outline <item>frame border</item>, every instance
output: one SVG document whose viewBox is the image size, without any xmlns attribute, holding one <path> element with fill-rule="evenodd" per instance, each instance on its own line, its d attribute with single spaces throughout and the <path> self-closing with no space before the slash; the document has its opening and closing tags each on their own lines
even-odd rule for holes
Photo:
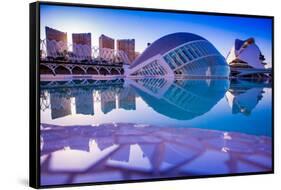
<svg viewBox="0 0 281 190">
<path fill-rule="evenodd" d="M 29 82 L 29 107 L 29 169 L 29 186 L 35 188 L 74 187 L 80 186 L 99 185 L 121 184 L 128 183 L 151 182 L 175 180 L 222 177 L 244 176 L 266 174 L 274 174 L 275 168 L 274 164 L 275 160 L 274 147 L 275 142 L 274 137 L 274 96 L 274 74 L 275 76 L 274 66 L 274 16 L 264 15 L 239 14 L 233 13 L 209 12 L 200 11 L 178 10 L 165 9 L 121 6 L 104 5 L 86 4 L 72 3 L 58 2 L 38 1 L 30 4 L 29 30 L 30 48 L 29 53 L 30 57 Z M 272 159 L 271 158 L 272 166 L 272 170 L 264 172 L 251 172 L 227 174 L 198 175 L 194 176 L 169 177 L 163 178 L 140 179 L 136 180 L 109 181 L 68 184 L 50 185 L 41 185 L 40 182 L 41 177 L 40 168 L 40 101 L 39 97 L 40 93 L 40 74 L 39 70 L 40 58 L 40 5 L 66 6 L 73 7 L 98 8 L 106 9 L 121 10 L 143 11 L 154 12 L 174 13 L 191 14 L 198 14 L 214 16 L 227 16 L 251 18 L 271 19 L 272 23 L 272 55 L 272 106 Z"/>
<path fill-rule="evenodd" d="M 29 59 L 30 63 L 29 70 L 29 186 L 35 188 L 40 188 L 40 172 L 40 131 L 38 127 L 40 126 L 40 101 L 39 97 L 40 93 L 40 85 L 39 78 L 40 74 L 39 70 L 40 56 L 40 29 L 39 16 L 40 6 L 39 2 L 29 3 L 29 44 Z"/>
</svg>

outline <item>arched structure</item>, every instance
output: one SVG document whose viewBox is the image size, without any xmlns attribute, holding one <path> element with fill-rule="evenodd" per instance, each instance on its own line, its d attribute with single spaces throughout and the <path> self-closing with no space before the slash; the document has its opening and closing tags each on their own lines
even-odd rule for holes
<svg viewBox="0 0 281 190">
<path fill-rule="evenodd" d="M 59 66 L 55 68 L 55 74 L 72 74 L 72 73 L 71 69 L 62 65 L 59 65 Z"/>
<path fill-rule="evenodd" d="M 157 40 L 148 47 L 131 65 L 127 75 L 132 76 L 163 76 L 178 77 L 176 76 L 185 77 L 191 77 L 195 76 L 204 77 L 229 77 L 229 68 L 224 58 L 212 44 L 208 41 L 200 36 L 194 34 L 181 32 L 183 33 L 175 33 L 167 35 Z"/>
<path fill-rule="evenodd" d="M 54 74 L 53 70 L 45 65 L 40 65 L 40 74 L 52 74 L 50 75 Z"/>
<path fill-rule="evenodd" d="M 68 75 L 104 75 L 119 76 L 123 75 L 124 71 L 121 65 L 109 65 L 89 64 L 81 64 L 61 63 L 42 63 L 44 62 L 40 63 L 40 74 L 44 74 L 61 75 L 59 74 Z"/>
</svg>

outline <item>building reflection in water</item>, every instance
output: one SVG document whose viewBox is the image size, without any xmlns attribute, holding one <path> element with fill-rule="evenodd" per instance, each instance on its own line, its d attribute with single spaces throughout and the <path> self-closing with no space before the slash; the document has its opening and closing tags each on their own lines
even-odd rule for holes
<svg viewBox="0 0 281 190">
<path fill-rule="evenodd" d="M 41 101 L 41 109 L 45 108 L 50 106 L 42 103 L 44 102 L 45 103 L 49 101 L 47 101 L 48 95 L 45 93 L 48 92 L 49 94 L 49 99 L 51 111 L 51 118 L 54 119 L 60 118 L 71 114 L 74 114 L 72 108 L 72 104 L 73 104 L 72 100 L 74 97 L 75 103 L 75 109 L 77 114 L 92 115 L 94 115 L 94 108 L 93 93 L 91 90 L 78 88 L 76 89 L 53 89 L 49 91 L 48 90 L 44 90 L 41 94 L 41 99 L 45 99 L 45 101 Z"/>
<path fill-rule="evenodd" d="M 119 108 L 121 108 L 127 110 L 136 110 L 136 96 L 135 92 L 132 88 L 126 87 L 124 88 L 120 91 L 120 92 L 118 96 Z"/>
<path fill-rule="evenodd" d="M 94 108 L 93 91 L 91 90 L 84 90 L 81 92 L 77 92 L 75 96 L 73 97 L 75 98 L 76 112 L 78 114 L 90 115 L 94 115 Z"/>
<path fill-rule="evenodd" d="M 70 97 L 66 97 L 62 96 L 58 93 L 50 93 L 50 98 L 51 110 L 51 115 L 52 119 L 54 119 L 66 116 L 71 114 L 71 101 Z"/>
<path fill-rule="evenodd" d="M 116 94 L 117 94 L 115 90 L 116 89 L 108 89 L 101 91 L 100 95 L 101 105 L 101 109 L 104 114 L 105 114 L 113 110 L 114 109 L 116 109 Z"/>
<path fill-rule="evenodd" d="M 101 105 L 100 109 L 105 115 L 115 109 L 136 110 L 136 97 L 139 96 L 152 108 L 157 112 L 168 117 L 183 120 L 188 120 L 201 115 L 209 111 L 219 100 L 223 98 L 229 87 L 229 80 L 179 80 L 171 81 L 161 78 L 162 79 L 150 78 L 151 79 L 129 80 L 128 82 L 128 86 L 104 87 L 100 89 L 80 87 L 72 88 L 60 88 L 46 89 L 41 94 L 41 99 L 46 100 L 40 102 L 47 102 L 46 91 L 50 94 L 51 113 L 52 119 L 66 116 L 72 113 L 71 110 L 71 98 L 74 98 L 76 111 L 77 114 L 94 115 L 94 101 L 100 101 Z M 95 99 L 95 91 L 99 92 Z M 44 105 L 45 108 L 48 105 Z"/>
<path fill-rule="evenodd" d="M 239 81 L 232 81 L 232 82 L 229 89 L 226 93 L 225 96 L 233 114 L 241 113 L 245 115 L 250 115 L 252 111 L 263 97 L 264 91 L 264 87 L 268 86 L 267 85 L 266 83 L 259 83 L 259 85 L 255 84 L 257 83 L 253 81 L 241 80 L 237 80 Z"/>
<path fill-rule="evenodd" d="M 172 118 L 183 120 L 187 120 L 192 119 L 198 116 L 202 115 L 210 110 L 218 101 L 224 97 L 225 93 L 229 87 L 229 80 L 180 80 L 170 81 L 163 78 L 149 78 L 145 79 L 134 80 L 130 81 L 131 86 L 135 89 L 139 96 L 151 107 L 156 111 L 161 114 Z"/>
<path fill-rule="evenodd" d="M 112 181 L 160 178 L 220 174 L 242 173 L 249 172 L 266 172 L 272 169 L 272 157 L 271 136 L 251 135 L 238 132 L 229 132 L 205 129 L 186 127 L 182 128 L 157 126 L 132 123 L 109 123 L 104 122 L 97 125 L 90 125 L 64 126 L 41 123 L 41 184 L 46 185 Z M 50 109 L 52 119 L 63 117 L 73 113 L 90 115 L 94 115 L 94 106 L 100 105 L 100 110 L 105 114 L 117 109 L 137 110 L 137 97 L 141 98 L 146 104 L 158 113 L 177 120 L 189 120 L 201 116 L 210 110 L 225 96 L 231 108 L 233 113 L 241 112 L 248 113 L 255 108 L 261 98 L 265 84 L 258 85 L 248 81 L 209 80 L 179 80 L 171 81 L 167 79 L 154 78 L 150 79 L 128 80 L 125 86 L 124 81 L 82 81 L 85 86 L 70 82 L 64 83 L 48 83 L 47 86 L 41 88 L 41 110 Z"/>
<path fill-rule="evenodd" d="M 72 86 L 76 83 L 69 82 L 67 83 L 71 85 L 63 85 L 63 82 L 57 83 L 49 84 L 47 88 L 42 87 L 41 96 L 41 101 L 40 105 L 43 112 L 47 109 L 51 109 L 51 118 L 55 119 L 66 116 L 72 114 L 72 109 L 71 105 L 75 103 L 76 114 L 90 115 L 94 115 L 94 102 L 100 102 L 100 110 L 105 114 L 106 114 L 117 108 L 117 104 L 120 108 L 127 110 L 136 110 L 136 97 L 135 93 L 132 89 L 127 87 L 125 89 L 123 86 L 123 81 L 121 84 L 119 79 L 114 81 L 110 81 L 99 83 L 96 85 L 92 85 L 92 83 L 87 83 L 87 86 Z M 52 84 L 54 86 L 52 89 Z M 75 100 L 72 102 L 71 100 Z"/>
</svg>

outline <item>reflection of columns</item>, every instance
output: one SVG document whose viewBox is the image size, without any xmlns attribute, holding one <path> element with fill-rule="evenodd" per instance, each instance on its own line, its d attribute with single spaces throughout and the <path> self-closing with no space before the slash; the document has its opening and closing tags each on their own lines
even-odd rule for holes
<svg viewBox="0 0 281 190">
<path fill-rule="evenodd" d="M 64 97 L 59 95 L 61 94 L 51 93 L 50 94 L 51 112 L 51 118 L 54 119 L 66 116 L 71 114 L 71 99 L 68 97 Z"/>
<path fill-rule="evenodd" d="M 124 90 L 123 88 L 118 96 L 118 102 L 119 108 L 122 108 L 126 110 L 136 110 L 136 97 L 135 92 L 131 89 L 133 88 L 124 88 Z"/>
<path fill-rule="evenodd" d="M 105 114 L 111 111 L 116 108 L 116 95 L 114 91 L 109 89 L 110 90 L 102 91 L 101 94 L 101 109 L 104 114 Z"/>
<path fill-rule="evenodd" d="M 137 81 L 135 80 L 129 79 L 126 81 L 126 85 L 130 85 L 146 93 L 156 97 L 162 97 L 164 94 L 174 82 L 171 78 L 163 79 L 165 78 L 150 78 L 146 79 L 141 79 Z"/>
<path fill-rule="evenodd" d="M 76 96 L 75 95 L 76 111 L 77 114 L 94 115 L 94 110 L 93 95 L 91 90 L 87 90 L 89 91 L 83 91 Z"/>
</svg>

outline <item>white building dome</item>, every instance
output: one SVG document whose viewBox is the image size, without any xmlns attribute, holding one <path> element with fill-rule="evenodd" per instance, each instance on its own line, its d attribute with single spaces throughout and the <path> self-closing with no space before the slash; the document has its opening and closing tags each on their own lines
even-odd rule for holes
<svg viewBox="0 0 281 190">
<path fill-rule="evenodd" d="M 147 47 L 147 48 L 131 65 L 127 75 L 132 76 L 143 76 L 147 77 L 162 76 L 168 76 L 173 77 L 177 76 L 182 77 L 182 76 L 193 77 L 193 76 L 200 77 L 229 77 L 229 67 L 226 62 L 225 59 L 211 43 L 207 40 L 200 36 L 190 33 L 180 32 L 167 35 L 157 40 Z"/>
</svg>

